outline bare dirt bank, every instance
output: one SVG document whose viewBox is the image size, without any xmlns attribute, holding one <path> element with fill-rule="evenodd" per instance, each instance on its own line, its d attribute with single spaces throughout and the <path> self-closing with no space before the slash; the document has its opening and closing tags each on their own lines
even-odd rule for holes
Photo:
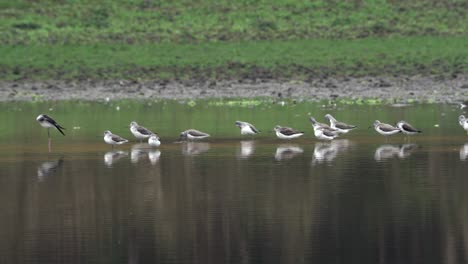
<svg viewBox="0 0 468 264">
<path fill-rule="evenodd" d="M 127 80 L 79 81 L 0 81 L 0 101 L 55 100 L 103 100 L 107 98 L 112 99 L 195 99 L 218 98 L 281 97 L 286 98 L 312 100 L 344 98 L 350 99 L 371 98 L 387 100 L 392 99 L 398 102 L 421 102 L 454 103 L 468 99 L 468 75 L 448 79 L 444 79 L 431 76 L 394 77 L 330 78 L 318 78 L 307 82 L 295 81 L 251 80 L 198 82 L 184 81 L 180 82 L 170 81 L 131 81 Z"/>
</svg>

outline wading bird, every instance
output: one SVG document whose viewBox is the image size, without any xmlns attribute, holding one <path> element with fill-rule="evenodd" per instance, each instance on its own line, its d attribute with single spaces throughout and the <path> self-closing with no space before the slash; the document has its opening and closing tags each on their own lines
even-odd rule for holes
<svg viewBox="0 0 468 264">
<path fill-rule="evenodd" d="M 305 134 L 304 133 L 293 129 L 289 127 L 282 127 L 278 125 L 274 127 L 274 131 L 276 132 L 276 136 L 281 139 L 292 139 L 297 138 Z"/>
<path fill-rule="evenodd" d="M 117 135 L 110 133 L 112 132 L 108 130 L 104 132 L 104 139 L 105 143 L 112 145 L 112 148 L 114 148 L 114 145 L 120 145 L 125 143 L 129 141 L 128 140 L 121 137 Z"/>
<path fill-rule="evenodd" d="M 47 115 L 43 114 L 40 114 L 36 119 L 36 120 L 42 127 L 47 128 L 48 136 L 48 143 L 49 153 L 51 150 L 51 145 L 50 128 L 55 127 L 64 137 L 65 135 L 65 133 L 63 131 L 65 128 L 61 126 L 53 119 Z"/>
<path fill-rule="evenodd" d="M 328 114 L 326 114 L 325 117 L 326 118 L 330 121 L 330 127 L 337 130 L 338 133 L 341 134 L 347 133 L 352 130 L 356 128 L 356 126 L 337 121 L 332 115 Z"/>
</svg>

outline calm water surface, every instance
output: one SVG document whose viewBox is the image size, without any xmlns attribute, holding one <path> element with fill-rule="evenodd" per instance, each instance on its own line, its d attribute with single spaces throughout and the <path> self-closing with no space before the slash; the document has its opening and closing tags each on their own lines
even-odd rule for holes
<svg viewBox="0 0 468 264">
<path fill-rule="evenodd" d="M 377 106 L 346 106 L 330 107 L 315 103 L 289 103 L 284 106 L 267 102 L 251 106 L 234 103 L 204 101 L 187 103 L 165 101 L 148 103 L 129 102 L 91 103 L 82 102 L 1 104 L 0 153 L 0 263 L 468 263 L 468 137 L 457 123 L 457 117 L 462 111 L 450 105 L 418 105 L 403 107 Z M 358 129 L 330 143 L 315 140 L 307 117 L 311 114 L 321 121 L 326 113 L 332 113 L 339 119 L 359 125 Z M 392 123 L 401 119 L 409 121 L 422 130 L 423 134 L 407 139 L 400 135 L 387 140 L 368 127 L 375 119 Z M 133 119 L 161 134 L 163 145 L 153 150 L 133 140 L 127 126 Z M 47 132 L 34 121 L 38 113 L 48 113 L 68 129 L 66 138 L 52 131 L 52 153 L 47 152 Z M 200 142 L 174 143 L 179 132 L 192 127 L 211 133 L 213 138 Z M 271 130 L 277 124 L 294 127 L 307 133 L 300 140 L 284 141 L 275 138 Z M 101 133 L 107 129 L 131 139 L 131 143 L 113 149 L 103 143 Z M 254 122 L 262 132 L 258 138 L 241 137 L 234 123 L 235 119 Z"/>
</svg>

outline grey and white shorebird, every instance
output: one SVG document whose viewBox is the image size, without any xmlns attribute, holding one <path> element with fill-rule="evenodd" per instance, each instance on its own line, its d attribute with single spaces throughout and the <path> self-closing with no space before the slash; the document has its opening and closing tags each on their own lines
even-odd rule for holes
<svg viewBox="0 0 468 264">
<path fill-rule="evenodd" d="M 274 127 L 274 131 L 276 132 L 276 136 L 281 139 L 286 139 L 288 140 L 300 137 L 300 136 L 304 135 L 304 132 L 301 132 L 296 130 L 289 127 L 283 127 L 278 125 Z"/>
<path fill-rule="evenodd" d="M 194 129 L 189 129 L 180 133 L 179 140 L 179 141 L 184 140 L 199 140 L 205 138 L 210 137 L 210 135 L 204 132 Z"/>
<path fill-rule="evenodd" d="M 375 120 L 375 121 L 373 124 L 374 129 L 380 134 L 386 136 L 393 135 L 401 132 L 401 130 L 397 127 L 395 127 L 389 124 L 383 123 L 378 120 Z"/>
<path fill-rule="evenodd" d="M 251 124 L 247 122 L 241 121 L 237 121 L 236 120 L 235 125 L 240 128 L 241 132 L 241 135 L 254 135 L 259 133 L 260 132 L 256 127 Z"/>
<path fill-rule="evenodd" d="M 458 120 L 460 125 L 467 133 L 468 135 L 468 120 L 464 115 L 460 115 Z"/>
<path fill-rule="evenodd" d="M 313 117 L 309 117 L 309 119 L 313 126 L 314 130 L 317 128 L 322 127 L 320 128 L 325 128 L 329 130 L 336 130 L 327 124 L 319 122 Z"/>
<path fill-rule="evenodd" d="M 155 134 L 152 134 L 148 139 L 148 144 L 153 147 L 158 147 L 162 144 L 161 143 L 159 136 Z"/>
<path fill-rule="evenodd" d="M 48 145 L 49 153 L 51 150 L 51 145 L 50 128 L 56 128 L 64 137 L 65 135 L 65 133 L 63 131 L 65 128 L 61 126 L 53 119 L 47 115 L 43 114 L 40 114 L 36 119 L 36 120 L 42 127 L 47 128 L 48 138 Z"/>
<path fill-rule="evenodd" d="M 327 140 L 329 141 L 334 139 L 338 137 L 338 131 L 331 130 L 323 127 L 319 127 L 315 129 L 314 130 L 314 134 L 318 140 Z"/>
<path fill-rule="evenodd" d="M 352 130 L 356 128 L 357 126 L 344 123 L 345 122 L 340 122 L 335 119 L 331 114 L 326 114 L 325 117 L 326 118 L 329 120 L 331 128 L 336 129 L 339 134 L 343 134 L 347 133 Z"/>
<path fill-rule="evenodd" d="M 397 126 L 401 131 L 402 132 L 407 135 L 413 135 L 417 134 L 422 133 L 422 131 L 415 128 L 412 125 L 405 121 L 402 120 L 397 123 Z"/>
<path fill-rule="evenodd" d="M 338 136 L 338 131 L 325 124 L 317 122 L 313 117 L 308 118 L 312 124 L 314 130 L 314 134 L 317 139 L 324 140 L 332 140 Z"/>
<path fill-rule="evenodd" d="M 134 121 L 133 120 L 130 124 L 130 130 L 131 132 L 135 137 L 136 138 L 140 140 L 140 142 L 144 139 L 148 139 L 151 135 L 155 134 L 155 133 L 148 129 L 142 126 L 138 125 L 138 123 Z"/>
<path fill-rule="evenodd" d="M 120 145 L 125 143 L 129 141 L 128 140 L 117 135 L 113 134 L 112 133 L 112 132 L 108 130 L 104 132 L 104 139 L 105 143 L 112 145 L 112 148 L 114 148 L 114 145 Z"/>
</svg>

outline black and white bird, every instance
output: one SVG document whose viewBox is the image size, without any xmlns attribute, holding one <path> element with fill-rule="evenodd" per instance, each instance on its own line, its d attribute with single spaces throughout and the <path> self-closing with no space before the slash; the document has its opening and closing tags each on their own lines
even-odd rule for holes
<svg viewBox="0 0 468 264">
<path fill-rule="evenodd" d="M 401 132 L 401 130 L 397 127 L 395 127 L 389 124 L 383 123 L 382 123 L 378 120 L 376 120 L 373 124 L 374 129 L 380 134 L 386 136 L 393 135 Z"/>
<path fill-rule="evenodd" d="M 402 132 L 407 135 L 413 135 L 417 134 L 422 133 L 422 131 L 415 128 L 412 125 L 405 121 L 402 120 L 397 123 L 397 126 L 401 131 Z"/>
<path fill-rule="evenodd" d="M 136 138 L 140 140 L 140 142 L 144 139 L 148 139 L 151 135 L 155 134 L 155 133 L 148 129 L 144 127 L 137 124 L 137 122 L 133 121 L 130 124 L 130 130 L 131 132 L 135 137 Z"/>
<path fill-rule="evenodd" d="M 274 131 L 276 132 L 276 136 L 281 139 L 292 139 L 297 138 L 305 134 L 302 132 L 296 130 L 289 127 L 283 127 L 278 125 L 274 127 Z"/>
<path fill-rule="evenodd" d="M 341 134 L 347 133 L 352 130 L 356 128 L 356 126 L 355 125 L 345 124 L 347 123 L 337 121 L 331 114 L 326 114 L 325 117 L 326 118 L 328 119 L 330 123 L 330 127 L 337 130 L 338 133 Z"/>
<path fill-rule="evenodd" d="M 468 135 L 468 120 L 464 115 L 460 115 L 458 120 L 460 125 L 467 133 Z"/>
<path fill-rule="evenodd" d="M 55 128 L 63 135 L 65 136 L 65 134 L 63 131 L 65 128 L 61 126 L 53 119 L 47 115 L 43 114 L 40 114 L 36 119 L 36 120 L 42 127 L 47 128 L 49 138 L 50 138 L 50 134 L 49 129 L 54 127 Z"/>
<path fill-rule="evenodd" d="M 42 127 L 47 128 L 48 138 L 48 149 L 50 153 L 51 151 L 51 145 L 50 128 L 56 128 L 61 134 L 65 136 L 65 134 L 63 131 L 65 128 L 61 126 L 53 119 L 47 115 L 43 114 L 40 114 L 36 119 L 36 120 Z"/>
<path fill-rule="evenodd" d="M 108 130 L 104 132 L 104 139 L 105 143 L 112 145 L 112 149 L 114 146 L 115 145 L 120 145 L 125 143 L 129 141 L 128 140 L 117 135 L 113 134 L 112 133 L 112 132 Z"/>
<path fill-rule="evenodd" d="M 182 140 L 198 140 L 209 137 L 210 135 L 204 132 L 194 129 L 189 129 L 180 133 L 179 141 Z"/>
<path fill-rule="evenodd" d="M 241 135 L 254 135 L 259 133 L 259 131 L 256 127 L 251 124 L 247 122 L 241 121 L 237 121 L 236 120 L 235 125 L 240 128 L 241 132 Z"/>
</svg>

